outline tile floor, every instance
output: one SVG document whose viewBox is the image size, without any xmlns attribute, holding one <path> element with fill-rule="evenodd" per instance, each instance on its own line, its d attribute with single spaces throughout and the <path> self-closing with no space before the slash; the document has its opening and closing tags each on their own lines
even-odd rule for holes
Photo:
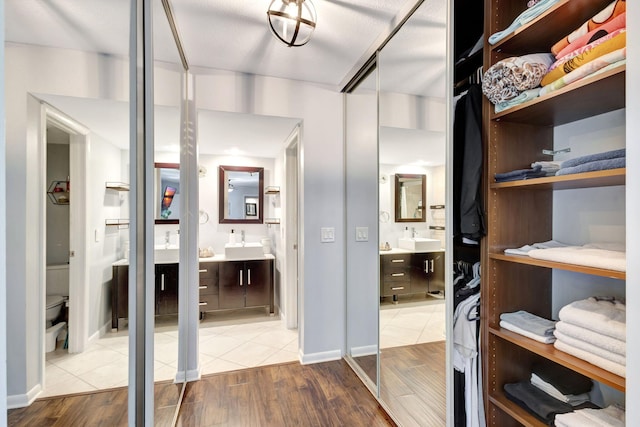
<svg viewBox="0 0 640 427">
<path fill-rule="evenodd" d="M 298 360 L 298 330 L 287 330 L 278 317 L 265 316 L 263 310 L 257 311 L 247 310 L 237 312 L 211 313 L 200 323 L 199 344 L 201 371 L 203 375 L 220 372 Z M 70 355 L 59 342 L 56 351 L 47 353 L 45 368 L 45 390 L 39 397 L 76 393 L 127 385 L 128 373 L 128 335 L 126 331 L 111 332 L 90 345 L 84 353 Z M 424 298 L 402 300 L 396 305 L 385 302 L 381 304 L 380 321 L 380 332 L 381 348 L 444 340 L 444 299 Z M 156 381 L 173 379 L 177 366 L 178 332 L 173 320 L 172 324 L 156 325 L 154 353 Z"/>
</svg>

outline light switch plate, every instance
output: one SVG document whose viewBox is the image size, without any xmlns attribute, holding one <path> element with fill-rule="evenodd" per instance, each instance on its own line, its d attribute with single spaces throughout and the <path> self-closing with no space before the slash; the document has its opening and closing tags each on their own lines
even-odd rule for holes
<svg viewBox="0 0 640 427">
<path fill-rule="evenodd" d="M 356 227 L 356 241 L 363 242 L 369 241 L 368 240 L 368 227 Z"/>
<path fill-rule="evenodd" d="M 335 242 L 335 228 L 333 227 L 322 227 L 321 230 L 321 242 L 324 243 Z"/>
</svg>

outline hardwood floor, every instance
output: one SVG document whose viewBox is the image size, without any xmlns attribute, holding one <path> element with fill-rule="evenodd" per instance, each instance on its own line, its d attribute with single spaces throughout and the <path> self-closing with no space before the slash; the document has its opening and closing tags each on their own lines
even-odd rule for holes
<svg viewBox="0 0 640 427">
<path fill-rule="evenodd" d="M 344 361 L 338 361 L 303 366 L 295 362 L 204 376 L 200 381 L 187 384 L 177 422 L 179 426 L 396 426 L 390 418 Z M 127 426 L 127 388 L 104 391 L 67 396 L 39 399 L 29 407 L 10 410 L 8 416 L 8 426 Z M 182 385 L 165 383 L 156 385 L 156 426 L 170 426 Z"/>
</svg>

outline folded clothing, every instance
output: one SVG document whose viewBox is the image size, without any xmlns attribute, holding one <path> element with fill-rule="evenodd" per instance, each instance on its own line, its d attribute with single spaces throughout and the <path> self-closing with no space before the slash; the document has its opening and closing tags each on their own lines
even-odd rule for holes
<svg viewBox="0 0 640 427">
<path fill-rule="evenodd" d="M 503 313 L 500 315 L 500 319 L 520 328 L 540 336 L 549 337 L 554 335 L 555 325 L 556 321 L 549 320 L 520 309 L 519 311 L 507 313 Z"/>
<path fill-rule="evenodd" d="M 574 407 L 582 404 L 589 401 L 589 397 L 588 393 L 584 393 L 575 395 L 571 394 L 564 395 L 555 387 L 551 384 L 543 380 L 535 374 L 533 372 L 531 375 L 530 381 L 532 385 L 556 399 L 562 402 L 567 403 Z"/>
<path fill-rule="evenodd" d="M 533 386 L 529 381 L 523 381 L 518 383 L 505 384 L 504 389 L 505 395 L 510 399 L 545 423 L 551 424 L 557 414 L 568 413 L 573 411 L 573 407 L 550 396 L 546 393 Z"/>
<path fill-rule="evenodd" d="M 626 357 L 626 342 L 576 325 L 574 325 L 565 321 L 560 321 L 556 323 L 556 330 L 567 336 L 596 346 L 615 354 Z"/>
<path fill-rule="evenodd" d="M 599 74 L 621 65 L 626 62 L 626 47 L 600 57 L 563 76 L 551 83 L 541 88 L 539 96 L 543 96 L 554 91 L 562 88 L 570 84 L 585 78 L 595 76 Z"/>
<path fill-rule="evenodd" d="M 531 258 L 590 267 L 614 270 L 623 272 L 626 271 L 626 252 L 614 251 L 583 246 L 570 246 L 561 248 L 535 249 L 528 252 L 528 254 Z"/>
<path fill-rule="evenodd" d="M 559 312 L 559 320 L 626 342 L 626 305 L 612 297 L 592 297 L 586 299 L 575 301 L 561 308 Z"/>
<path fill-rule="evenodd" d="M 557 339 L 553 344 L 556 349 L 572 355 L 588 362 L 596 366 L 613 373 L 622 377 L 626 377 L 626 368 L 625 366 L 594 354 L 583 350 L 566 343 L 566 342 Z"/>
<path fill-rule="evenodd" d="M 488 42 L 493 45 L 513 33 L 516 29 L 538 17 L 547 10 L 560 1 L 561 0 L 541 0 L 524 11 L 517 17 L 514 20 L 506 29 L 495 33 L 488 38 Z"/>
<path fill-rule="evenodd" d="M 538 97 L 540 92 L 541 88 L 537 87 L 532 89 L 526 90 L 522 92 L 517 96 L 509 100 L 499 103 L 495 105 L 495 113 L 498 113 L 508 109 L 524 103 Z"/>
<path fill-rule="evenodd" d="M 577 166 L 581 164 L 587 163 L 600 160 L 605 160 L 626 157 L 626 148 L 611 150 L 609 151 L 591 154 L 570 159 L 563 161 L 561 167 L 564 168 Z"/>
<path fill-rule="evenodd" d="M 519 334 L 539 342 L 546 344 L 551 344 L 556 341 L 555 336 L 546 336 L 538 335 L 507 322 L 508 321 L 501 320 L 499 325 L 503 328 Z"/>
<path fill-rule="evenodd" d="M 564 395 L 576 395 L 590 392 L 593 386 L 593 381 L 589 378 L 566 367 L 553 363 L 535 363 L 530 371 L 542 380 L 551 385 Z"/>
<path fill-rule="evenodd" d="M 622 32 L 609 40 L 605 41 L 598 45 L 568 60 L 561 65 L 549 72 L 547 72 L 541 81 L 541 85 L 545 86 L 553 82 L 559 78 L 584 65 L 604 55 L 625 47 L 626 45 L 626 32 Z"/>
<path fill-rule="evenodd" d="M 588 172 L 595 171 L 608 170 L 622 168 L 626 168 L 626 157 L 613 159 L 601 160 L 585 163 L 572 167 L 568 167 L 559 169 L 556 173 L 557 176 Z"/>
<path fill-rule="evenodd" d="M 555 427 L 603 427 L 607 426 L 614 427 L 624 427 L 626 423 L 625 410 L 620 406 L 614 404 L 603 409 L 593 409 L 587 408 L 577 410 L 571 413 L 559 414 L 555 417 Z"/>
<path fill-rule="evenodd" d="M 626 356 L 611 352 L 601 347 L 572 337 L 555 330 L 554 334 L 557 340 L 559 340 L 574 347 L 585 351 L 606 359 L 621 365 L 626 366 Z"/>
<path fill-rule="evenodd" d="M 593 41 L 561 57 L 549 67 L 549 71 L 553 70 L 567 61 L 597 46 L 602 43 L 611 39 L 621 33 L 626 32 L 626 28 L 620 28 Z"/>
<path fill-rule="evenodd" d="M 495 182 L 505 182 L 519 180 L 529 179 L 533 178 L 544 177 L 546 174 L 539 165 L 535 167 L 530 169 L 521 169 L 503 173 L 499 173 L 495 174 Z"/>
<path fill-rule="evenodd" d="M 529 252 L 534 249 L 544 249 L 562 247 L 567 247 L 571 245 L 569 245 L 558 241 L 552 240 L 544 242 L 534 243 L 531 245 L 525 245 L 519 248 L 515 249 L 505 249 L 504 252 L 505 254 L 514 255 L 528 255 Z"/>
<path fill-rule="evenodd" d="M 535 54 L 530 54 L 517 57 L 510 57 L 497 62 L 488 69 L 483 76 L 482 81 L 482 91 L 493 104 L 507 101 L 518 96 L 521 92 L 538 87 L 543 77 L 547 72 L 549 67 L 554 61 L 553 55 L 546 53 L 539 53 Z"/>
<path fill-rule="evenodd" d="M 601 27 L 608 22 L 614 19 L 626 11 L 626 0 L 615 0 L 575 30 L 552 46 L 551 50 L 554 55 L 558 55 L 559 52 L 577 39 Z"/>
<path fill-rule="evenodd" d="M 559 52 L 556 56 L 556 58 L 561 58 L 591 43 L 599 38 L 604 37 L 618 30 L 626 27 L 626 12 L 625 12 L 598 28 L 578 38 Z"/>
</svg>

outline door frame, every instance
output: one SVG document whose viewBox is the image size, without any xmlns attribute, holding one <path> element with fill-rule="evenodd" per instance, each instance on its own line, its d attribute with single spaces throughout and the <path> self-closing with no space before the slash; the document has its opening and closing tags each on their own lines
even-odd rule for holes
<svg viewBox="0 0 640 427">
<path fill-rule="evenodd" d="M 301 253 L 299 249 L 300 221 L 299 205 L 300 199 L 300 180 L 301 172 L 300 167 L 301 151 L 301 125 L 299 122 L 285 141 L 284 160 L 285 183 L 284 188 L 284 213 L 285 217 L 283 243 L 285 251 L 284 269 L 285 273 L 283 299 L 285 324 L 288 330 L 298 328 L 299 297 L 300 293 L 299 266 L 301 262 Z"/>
</svg>

